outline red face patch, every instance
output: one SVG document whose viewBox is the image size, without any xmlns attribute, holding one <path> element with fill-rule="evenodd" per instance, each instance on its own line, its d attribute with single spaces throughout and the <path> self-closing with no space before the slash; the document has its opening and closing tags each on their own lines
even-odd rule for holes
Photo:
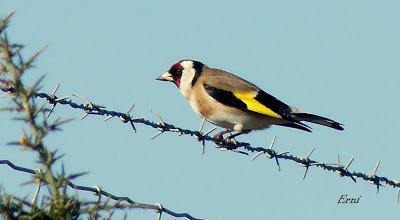
<svg viewBox="0 0 400 220">
<path fill-rule="evenodd" d="M 169 71 L 172 75 L 176 75 L 174 74 L 178 72 L 178 71 L 183 69 L 183 68 L 180 63 L 180 62 L 173 64 L 170 69 Z"/>
<path fill-rule="evenodd" d="M 169 71 L 169 72 L 172 76 L 174 80 L 174 82 L 179 88 L 181 79 L 183 68 L 180 63 L 180 62 L 177 63 L 171 66 L 170 70 Z"/>
</svg>

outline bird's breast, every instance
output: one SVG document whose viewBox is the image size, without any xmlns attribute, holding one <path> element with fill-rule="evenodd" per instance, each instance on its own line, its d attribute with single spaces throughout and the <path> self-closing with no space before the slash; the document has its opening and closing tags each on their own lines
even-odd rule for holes
<svg viewBox="0 0 400 220">
<path fill-rule="evenodd" d="M 214 114 L 218 109 L 218 103 L 206 94 L 205 91 L 195 91 L 189 96 L 187 98 L 191 106 L 196 113 L 200 116 L 204 118 L 207 118 Z"/>
</svg>

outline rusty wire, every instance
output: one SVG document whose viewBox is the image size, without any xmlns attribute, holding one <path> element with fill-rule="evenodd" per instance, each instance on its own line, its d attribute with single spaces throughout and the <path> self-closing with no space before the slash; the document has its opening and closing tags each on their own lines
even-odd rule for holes
<svg viewBox="0 0 400 220">
<path fill-rule="evenodd" d="M 44 99 L 52 106 L 51 110 L 48 115 L 49 116 L 57 104 L 68 106 L 75 109 L 79 109 L 84 111 L 82 119 L 89 115 L 102 115 L 108 120 L 114 117 L 118 118 L 124 123 L 129 123 L 133 130 L 136 132 L 135 124 L 142 124 L 153 128 L 159 131 L 151 138 L 153 139 L 166 132 L 175 133 L 181 135 L 189 135 L 194 137 L 204 145 L 206 141 L 215 143 L 217 148 L 238 152 L 243 154 L 256 153 L 253 159 L 261 155 L 266 155 L 266 158 L 275 160 L 280 170 L 279 160 L 281 159 L 291 161 L 305 167 L 305 172 L 303 178 L 305 178 L 310 167 L 314 167 L 329 171 L 336 172 L 339 176 L 351 178 L 355 183 L 357 179 L 361 179 L 370 183 L 376 186 L 378 191 L 380 186 L 391 186 L 395 188 L 400 188 L 400 181 L 392 180 L 386 177 L 376 175 L 378 166 L 370 173 L 357 172 L 355 171 L 351 172 L 348 169 L 354 159 L 353 157 L 347 165 L 341 164 L 340 159 L 335 163 L 326 163 L 317 161 L 310 158 L 315 149 L 314 149 L 307 155 L 303 157 L 290 154 L 289 152 L 279 152 L 273 149 L 274 141 L 271 144 L 269 148 L 261 147 L 252 147 L 249 143 L 234 141 L 236 142 L 227 142 L 223 140 L 215 138 L 209 135 L 210 131 L 202 134 L 201 130 L 197 131 L 181 128 L 166 122 L 156 113 L 159 122 L 150 121 L 144 118 L 136 118 L 130 115 L 133 106 L 126 112 L 121 112 L 112 110 L 108 110 L 103 106 L 97 105 L 79 95 L 74 94 L 73 96 L 77 97 L 86 103 L 82 104 L 72 101 L 71 96 L 67 96 L 60 98 L 55 95 L 55 93 L 58 89 L 58 85 L 55 90 L 50 94 L 44 93 L 35 93 L 36 97 Z M 12 93 L 12 88 L 0 88 L 5 92 Z"/>
<path fill-rule="evenodd" d="M 110 199 L 120 202 L 125 202 L 129 203 L 129 208 L 134 208 L 154 210 L 158 213 L 165 213 L 174 217 L 181 218 L 186 218 L 190 220 L 202 220 L 197 218 L 196 218 L 187 213 L 178 213 L 164 207 L 159 203 L 155 204 L 155 205 L 136 202 L 131 199 L 131 198 L 123 196 L 117 196 L 104 190 L 97 186 L 91 187 L 74 184 L 74 183 L 68 180 L 67 183 L 70 188 L 81 191 L 91 192 L 100 197 L 104 196 Z M 31 169 L 15 165 L 15 164 L 8 160 L 0 160 L 0 164 L 3 164 L 8 166 L 14 170 L 21 172 L 32 174 L 32 175 L 36 175 L 38 171 Z"/>
</svg>

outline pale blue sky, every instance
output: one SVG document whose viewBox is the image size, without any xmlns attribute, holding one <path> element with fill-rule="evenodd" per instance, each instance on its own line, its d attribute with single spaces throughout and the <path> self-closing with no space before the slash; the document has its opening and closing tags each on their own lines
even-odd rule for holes
<svg viewBox="0 0 400 220">
<path fill-rule="evenodd" d="M 266 91 L 288 103 L 344 123 L 345 130 L 341 132 L 316 125 L 312 134 L 292 129 L 277 127 L 243 136 L 241 140 L 264 146 L 276 135 L 278 149 L 303 156 L 313 147 L 317 148 L 312 158 L 328 162 L 335 162 L 337 153 L 345 160 L 355 157 L 351 170 L 370 172 L 379 159 L 382 165 L 377 174 L 399 179 L 398 165 L 400 120 L 396 113 L 400 108 L 400 56 L 399 1 L 258 1 L 237 3 L 230 1 L 43 1 L 1 0 L 0 15 L 15 9 L 16 13 L 8 32 L 10 39 L 27 45 L 26 54 L 30 54 L 44 45 L 48 47 L 26 79 L 27 83 L 45 73 L 44 91 L 51 91 L 60 82 L 59 95 L 77 93 L 114 110 L 126 111 L 132 103 L 137 104 L 132 114 L 156 120 L 149 109 L 157 110 L 167 121 L 184 128 L 197 129 L 201 122 L 173 85 L 153 80 L 178 60 L 188 58 L 200 60 L 209 66 L 225 69 L 254 82 Z M 160 202 L 172 210 L 188 212 L 197 217 L 208 219 L 368 219 L 396 216 L 400 207 L 396 202 L 396 190 L 384 187 L 377 196 L 375 187 L 359 180 L 356 185 L 349 179 L 340 178 L 334 174 L 311 168 L 306 179 L 302 180 L 303 168 L 290 162 L 281 161 L 282 172 L 278 172 L 273 161 L 261 158 L 253 162 L 248 157 L 228 152 L 221 152 L 208 143 L 206 155 L 201 155 L 201 145 L 191 138 L 167 134 L 149 142 L 155 130 L 139 125 L 136 134 L 127 126 L 114 119 L 106 123 L 99 117 L 89 117 L 82 121 L 78 120 L 82 113 L 58 106 L 54 114 L 77 119 L 64 127 L 64 131 L 51 135 L 47 142 L 51 148 L 67 154 L 63 160 L 69 172 L 90 171 L 90 174 L 76 180 L 77 184 L 102 186 L 105 190 L 143 202 L 152 203 Z M 25 174 L 17 174 L 5 167 L 0 167 L 0 183 L 10 192 L 26 195 L 33 188 L 17 185 L 29 179 Z M 35 168 L 33 153 L 9 147 L 0 147 L 1 159 L 9 159 L 19 165 Z M 17 138 L 22 125 L 9 119 L 10 113 L 0 113 L 1 145 Z M 341 194 L 361 196 L 360 203 L 355 205 L 336 205 Z M 155 219 L 151 211 L 136 210 L 129 212 L 130 219 Z M 0 106 L 6 105 L 6 99 L 1 99 Z"/>
</svg>

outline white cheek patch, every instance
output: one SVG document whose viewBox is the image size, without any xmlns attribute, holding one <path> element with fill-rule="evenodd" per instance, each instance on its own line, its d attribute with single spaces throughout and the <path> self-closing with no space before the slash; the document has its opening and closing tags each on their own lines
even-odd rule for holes
<svg viewBox="0 0 400 220">
<path fill-rule="evenodd" d="M 192 68 L 188 68 L 190 69 L 185 69 L 183 70 L 180 85 L 180 90 L 183 96 L 184 96 L 187 98 L 189 98 L 190 91 L 192 90 L 192 86 L 191 83 L 193 79 L 195 74 L 195 70 Z"/>
<path fill-rule="evenodd" d="M 193 61 L 189 60 L 184 60 L 186 61 L 182 61 L 180 64 L 183 68 L 184 69 L 189 69 L 193 67 Z"/>
</svg>

